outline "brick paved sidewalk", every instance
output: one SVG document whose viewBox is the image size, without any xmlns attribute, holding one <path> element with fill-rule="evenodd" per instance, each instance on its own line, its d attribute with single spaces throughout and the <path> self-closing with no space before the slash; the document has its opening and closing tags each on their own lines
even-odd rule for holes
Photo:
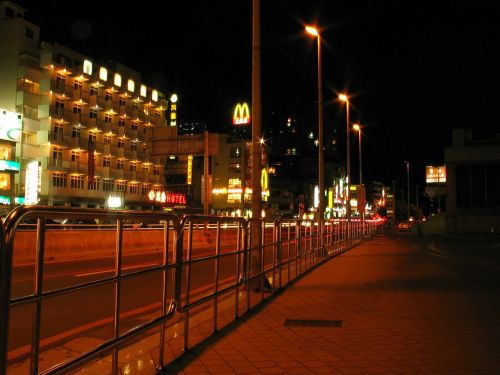
<svg viewBox="0 0 500 375">
<path fill-rule="evenodd" d="M 164 373 L 199 374 L 500 374 L 500 292 L 499 283 L 489 288 L 475 282 L 475 274 L 494 271 L 471 266 L 470 271 L 455 267 L 447 261 L 429 255 L 409 238 L 378 236 L 317 268 L 270 300 L 252 314 L 184 357 Z M 286 320 L 296 320 L 303 326 L 285 325 Z"/>
</svg>

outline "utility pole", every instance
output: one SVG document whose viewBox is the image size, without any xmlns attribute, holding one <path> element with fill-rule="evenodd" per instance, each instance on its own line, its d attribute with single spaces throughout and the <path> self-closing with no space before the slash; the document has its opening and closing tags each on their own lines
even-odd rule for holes
<svg viewBox="0 0 500 375">
<path fill-rule="evenodd" d="M 204 215 L 208 215 L 209 213 L 209 200 L 210 196 L 209 185 L 209 135 L 208 131 L 204 131 L 204 141 L 205 145 L 204 150 L 204 170 L 205 182 L 204 187 L 205 191 L 204 198 L 205 196 L 204 203 Z"/>
</svg>

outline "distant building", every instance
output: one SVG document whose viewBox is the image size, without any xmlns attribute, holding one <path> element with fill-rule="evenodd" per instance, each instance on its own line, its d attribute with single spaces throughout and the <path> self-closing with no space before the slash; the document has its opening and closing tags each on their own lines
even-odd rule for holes
<svg viewBox="0 0 500 375">
<path fill-rule="evenodd" d="M 221 135 L 219 142 L 219 153 L 212 158 L 212 173 L 213 177 L 211 202 L 212 212 L 218 214 L 225 214 L 229 215 L 238 213 L 241 216 L 248 216 L 251 211 L 252 195 L 251 151 L 251 143 L 247 139 L 236 137 L 232 135 Z M 262 190 L 262 201 L 267 202 L 269 198 L 269 185 L 266 148 L 261 147 L 262 169 L 260 178 Z"/>
<path fill-rule="evenodd" d="M 458 129 L 453 131 L 453 140 L 452 147 L 445 148 L 445 158 L 447 178 L 446 183 L 446 227 L 448 232 L 455 233 L 483 233 L 500 232 L 500 135 L 495 135 L 487 137 L 480 137 L 469 130 Z"/>
<path fill-rule="evenodd" d="M 205 122 L 197 121 L 180 121 L 182 122 L 178 122 L 178 134 L 181 135 L 186 135 L 203 134 L 203 132 L 207 130 L 207 125 Z"/>
</svg>

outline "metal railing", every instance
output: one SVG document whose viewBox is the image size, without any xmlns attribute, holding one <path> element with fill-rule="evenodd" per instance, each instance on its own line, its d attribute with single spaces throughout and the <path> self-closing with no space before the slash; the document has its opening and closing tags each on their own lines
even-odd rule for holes
<svg viewBox="0 0 500 375">
<path fill-rule="evenodd" d="M 273 294 L 312 268 L 351 247 L 379 228 L 379 223 L 366 222 L 364 228 L 359 221 L 326 221 L 322 239 L 317 222 L 297 220 L 246 220 L 242 218 L 190 215 L 180 218 L 171 214 L 137 211 L 112 211 L 34 206 L 17 208 L 9 214 L 0 230 L 0 276 L 0 375 L 15 373 L 52 374 L 66 373 L 85 368 L 90 372 L 119 374 L 136 359 L 144 367 L 148 362 L 152 373 L 162 368 Z M 51 254 L 61 247 L 70 252 L 73 242 L 80 242 L 80 251 L 71 255 L 80 259 L 83 252 L 89 260 L 98 257 L 93 267 L 104 264 L 112 249 L 112 267 L 108 270 L 87 273 L 88 280 L 57 285 L 46 274 L 51 268 Z M 75 315 L 77 327 L 70 327 L 57 334 L 49 330 L 54 302 L 67 306 L 78 296 L 87 295 L 91 304 L 94 295 L 102 294 L 107 289 L 112 308 L 98 322 L 87 322 L 79 315 Z M 32 291 L 18 292 L 14 285 L 16 251 L 31 254 Z M 26 333 L 14 323 L 12 313 L 26 307 L 31 313 L 31 337 L 23 349 L 9 347 L 9 339 Z M 49 223 L 62 218 L 94 219 L 108 224 L 99 226 L 99 232 L 90 229 L 69 231 Z M 133 309 L 126 302 L 131 285 L 142 290 L 155 290 L 155 300 Z M 138 250 L 137 259 L 142 259 L 150 253 L 158 257 L 154 263 L 130 266 L 130 250 Z M 56 350 L 74 341 L 85 348 L 62 355 Z M 85 330 L 79 328 L 88 326 L 109 331 L 107 335 L 85 335 Z M 32 229 L 23 230 L 23 222 L 37 220 Z M 24 250 L 29 238 L 34 238 L 32 251 Z M 82 337 L 94 339 L 92 344 L 81 345 Z M 151 223 L 144 229 L 130 223 Z M 41 356 L 41 353 L 59 353 L 59 358 L 52 355 Z M 155 281 L 146 286 L 146 279 Z M 131 350 L 139 345 L 139 351 Z"/>
</svg>

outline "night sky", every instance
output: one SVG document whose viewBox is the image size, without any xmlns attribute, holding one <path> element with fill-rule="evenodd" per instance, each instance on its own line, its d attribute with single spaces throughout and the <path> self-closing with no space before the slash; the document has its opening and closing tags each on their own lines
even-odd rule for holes
<svg viewBox="0 0 500 375">
<path fill-rule="evenodd" d="M 351 97 L 351 119 L 364 125 L 364 175 L 366 180 L 378 180 L 390 184 L 392 180 L 403 181 L 407 173 L 403 160 L 410 160 L 412 181 L 423 184 L 426 164 L 441 164 L 444 160 L 444 147 L 451 145 L 451 129 L 456 128 L 471 128 L 479 132 L 500 132 L 497 111 L 500 105 L 500 2 L 482 2 L 428 1 L 304 1 L 262 0 L 262 85 L 264 120 L 272 112 L 283 114 L 294 112 L 304 116 L 315 116 L 317 95 L 317 64 L 315 40 L 304 34 L 303 24 L 316 24 L 322 29 L 325 112 L 328 120 L 324 127 L 337 130 L 340 156 L 345 159 L 345 107 L 336 100 L 338 92 L 347 92 Z M 142 1 L 138 3 L 94 1 L 69 3 L 46 1 L 17 1 L 29 10 L 29 18 L 42 27 L 42 40 L 57 41 L 94 59 L 103 58 L 120 62 L 141 72 L 145 83 L 168 92 L 178 92 L 186 120 L 206 121 L 211 131 L 229 131 L 233 105 L 240 100 L 251 101 L 251 1 Z M 357 141 L 353 140 L 353 159 L 357 154 Z M 353 173 L 357 173 L 357 165 L 353 164 Z M 264 130 L 271 125 L 263 122 Z"/>
</svg>

